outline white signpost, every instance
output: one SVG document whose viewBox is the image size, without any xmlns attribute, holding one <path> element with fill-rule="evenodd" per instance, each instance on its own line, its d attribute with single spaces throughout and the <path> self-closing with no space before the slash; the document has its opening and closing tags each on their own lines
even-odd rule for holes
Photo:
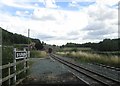
<svg viewBox="0 0 120 86">
<path fill-rule="evenodd" d="M 27 55 L 28 52 L 28 50 L 27 52 L 25 48 L 24 51 L 18 51 L 15 49 L 14 48 L 15 58 L 16 59 L 20 59 L 27 58 L 28 53 Z"/>
<path fill-rule="evenodd" d="M 17 51 L 15 52 L 16 54 L 16 58 L 14 59 L 18 59 L 27 58 L 27 51 Z"/>
<path fill-rule="evenodd" d="M 26 51 L 26 49 L 25 49 L 22 51 L 17 51 L 16 47 L 15 49 L 14 47 L 14 63 L 16 64 L 16 60 L 21 60 L 19 59 L 23 60 L 22 59 L 25 61 L 24 64 L 24 69 L 27 68 L 27 62 L 25 60 L 28 58 L 26 57 L 30 57 L 30 51 Z M 14 82 L 16 82 L 16 74 L 14 77 Z M 14 66 L 14 70 L 16 73 L 16 65 Z M 26 70 L 25 71 L 27 74 Z"/>
</svg>

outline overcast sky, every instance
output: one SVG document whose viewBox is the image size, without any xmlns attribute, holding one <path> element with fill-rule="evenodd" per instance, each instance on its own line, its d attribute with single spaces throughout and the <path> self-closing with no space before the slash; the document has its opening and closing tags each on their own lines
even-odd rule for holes
<svg viewBox="0 0 120 86">
<path fill-rule="evenodd" d="M 0 26 L 9 31 L 15 33 L 21 34 L 27 36 L 27 31 L 29 27 L 30 31 L 30 37 L 35 38 L 37 38 L 49 44 L 53 44 L 60 45 L 65 44 L 68 42 L 80 43 L 91 42 L 98 42 L 106 38 L 118 38 L 118 1 L 120 0 L 0 0 Z"/>
</svg>

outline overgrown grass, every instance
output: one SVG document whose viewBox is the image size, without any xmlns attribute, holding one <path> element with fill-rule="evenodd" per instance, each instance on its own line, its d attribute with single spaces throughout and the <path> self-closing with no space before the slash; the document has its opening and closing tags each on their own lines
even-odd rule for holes
<svg viewBox="0 0 120 86">
<path fill-rule="evenodd" d="M 75 52 L 74 51 L 72 52 L 57 52 L 57 54 L 64 56 L 70 57 L 77 58 L 82 61 L 86 62 L 95 63 L 99 63 L 103 64 L 117 67 L 120 66 L 120 58 L 118 56 L 106 55 L 92 54 L 93 53 L 79 51 Z"/>
<path fill-rule="evenodd" d="M 74 52 L 79 51 L 91 51 L 92 49 L 91 48 L 83 47 L 79 48 L 73 47 L 66 47 L 59 50 L 60 51 L 62 52 L 63 50 L 64 52 L 71 51 L 76 51 Z"/>
<path fill-rule="evenodd" d="M 35 51 L 31 51 L 31 58 L 42 58 L 47 56 L 47 53 L 45 51 L 41 51 L 33 50 Z"/>
<path fill-rule="evenodd" d="M 14 58 L 13 51 L 13 47 L 11 46 L 3 46 L 2 49 L 2 64 L 5 65 L 3 64 L 8 64 L 10 61 L 12 63 Z"/>
</svg>

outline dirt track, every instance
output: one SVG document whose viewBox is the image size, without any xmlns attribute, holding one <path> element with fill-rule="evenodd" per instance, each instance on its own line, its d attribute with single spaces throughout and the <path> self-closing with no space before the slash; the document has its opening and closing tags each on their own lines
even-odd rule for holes
<svg viewBox="0 0 120 86">
<path fill-rule="evenodd" d="M 24 86 L 29 85 L 33 86 L 43 84 L 85 84 L 81 81 L 75 76 L 66 69 L 65 70 L 64 66 L 56 61 L 53 60 L 48 57 L 44 59 L 35 58 L 30 60 L 33 62 L 33 63 L 31 67 L 30 68 L 30 76 L 20 84 L 20 86 Z"/>
</svg>

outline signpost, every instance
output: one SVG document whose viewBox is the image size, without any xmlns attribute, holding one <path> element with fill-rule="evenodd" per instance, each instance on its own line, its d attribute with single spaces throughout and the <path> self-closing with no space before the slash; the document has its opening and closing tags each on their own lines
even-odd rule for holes
<svg viewBox="0 0 120 86">
<path fill-rule="evenodd" d="M 17 60 L 21 60 L 19 59 L 23 60 L 22 59 L 25 61 L 24 64 L 24 69 L 27 68 L 26 61 L 24 60 L 28 59 L 26 58 L 30 56 L 30 51 L 26 51 L 25 47 L 23 51 L 17 51 L 16 47 L 15 49 L 14 47 L 14 64 L 16 64 L 16 59 Z M 14 77 L 14 82 L 16 82 L 16 74 Z M 16 65 L 14 66 L 14 70 L 16 73 Z M 24 72 L 27 73 L 26 69 Z"/>
<path fill-rule="evenodd" d="M 16 52 L 15 56 L 16 55 L 15 59 L 20 59 L 27 58 L 27 51 L 16 51 L 15 54 Z"/>
<path fill-rule="evenodd" d="M 30 41 L 29 43 L 30 38 L 29 40 L 30 29 L 28 29 L 28 50 L 25 49 L 25 47 L 23 51 L 17 51 L 16 47 L 15 49 L 14 47 L 14 65 L 15 63 L 16 64 L 16 59 L 17 60 L 21 60 L 20 59 L 22 60 L 23 58 L 24 62 L 24 69 L 26 69 L 28 67 L 27 62 L 28 61 L 26 61 L 28 57 L 30 57 L 29 45 Z M 16 75 L 15 73 L 14 79 L 14 83 L 15 81 L 16 82 Z M 16 73 L 16 65 L 15 66 L 14 67 L 14 72 Z M 23 71 L 27 74 L 27 70 Z M 15 84 L 16 84 L 16 83 L 15 83 Z"/>
</svg>

